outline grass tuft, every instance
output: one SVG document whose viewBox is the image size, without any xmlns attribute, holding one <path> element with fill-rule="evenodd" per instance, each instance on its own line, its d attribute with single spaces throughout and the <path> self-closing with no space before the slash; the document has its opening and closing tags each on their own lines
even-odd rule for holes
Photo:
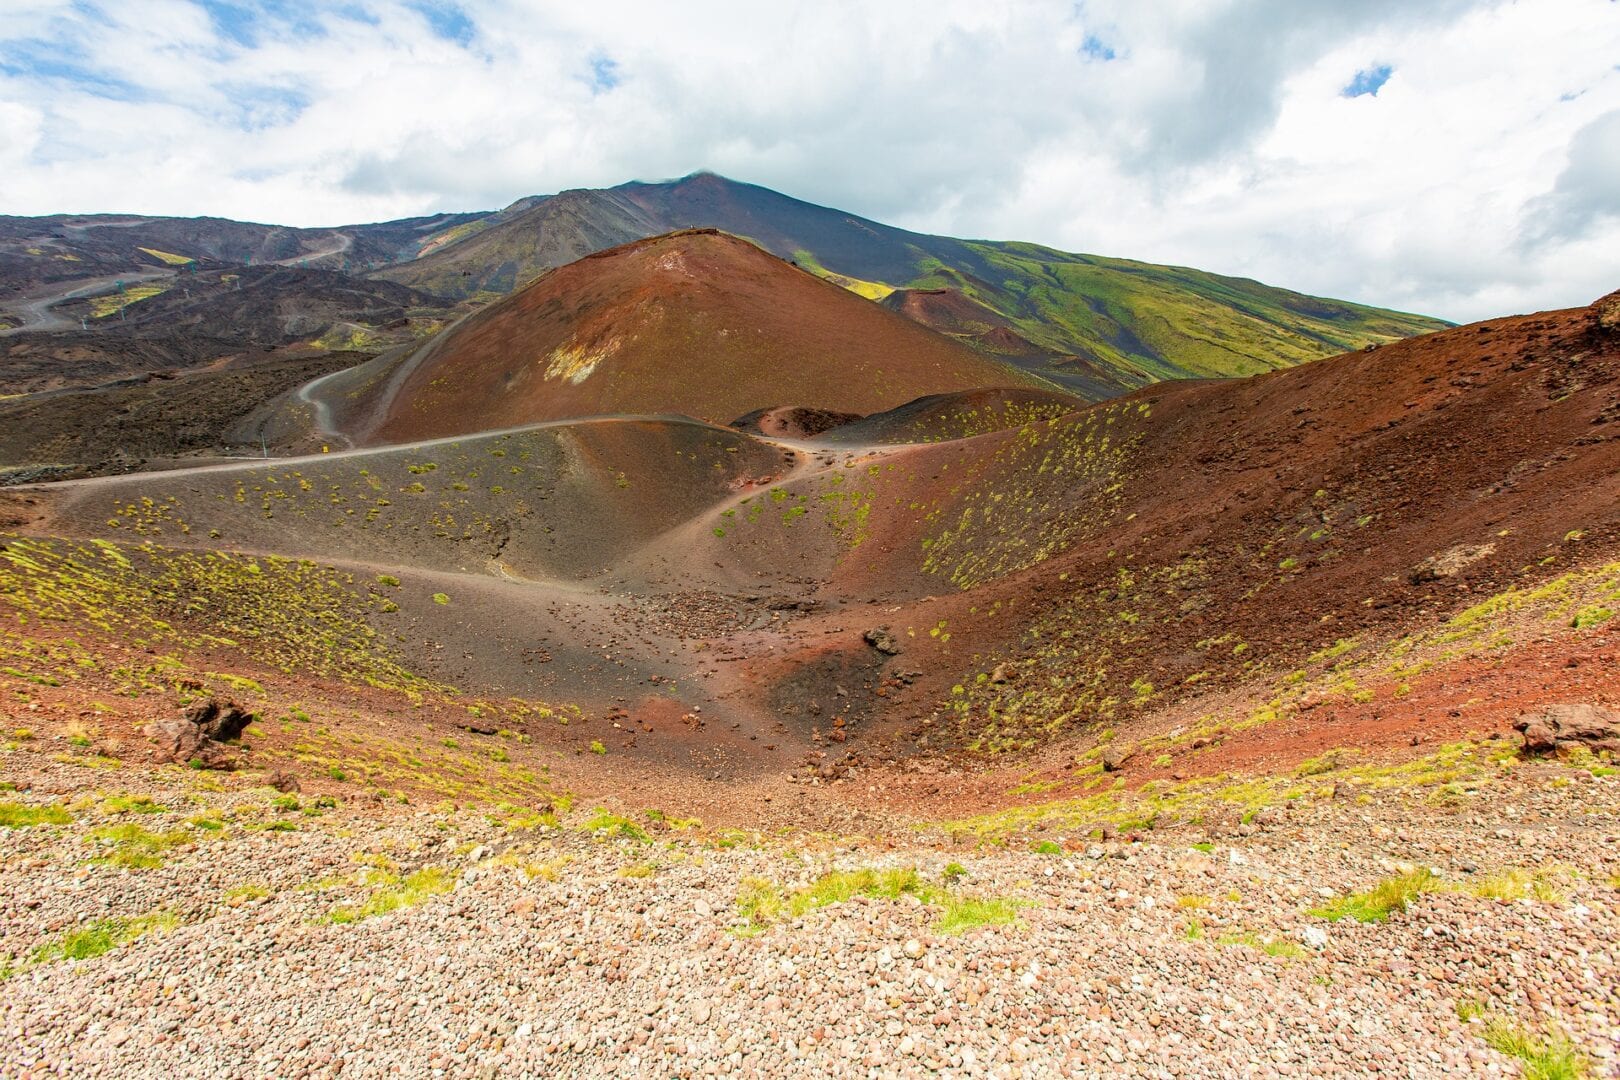
<svg viewBox="0 0 1620 1080">
<path fill-rule="evenodd" d="M 1021 905 L 1015 901 L 1004 898 L 990 898 L 954 897 L 945 901 L 944 909 L 936 925 L 939 932 L 948 935 L 957 935 L 986 926 L 1014 926 L 1020 923 L 1017 912 Z"/>
<path fill-rule="evenodd" d="M 0 803 L 0 827 L 9 828 L 21 828 L 44 824 L 66 824 L 72 821 L 72 817 L 65 808 L 57 805 L 37 807 L 11 802 Z"/>
<path fill-rule="evenodd" d="M 434 896 L 448 892 L 454 887 L 455 877 L 439 867 L 424 867 L 402 878 L 384 871 L 367 877 L 380 887 L 361 905 L 342 905 L 331 911 L 324 921 L 339 925 L 352 923 L 417 905 Z"/>
<path fill-rule="evenodd" d="M 166 933 L 180 924 L 178 916 L 168 912 L 159 911 L 132 919 L 108 919 L 89 924 L 38 947 L 31 958 L 34 963 L 45 963 L 61 960 L 86 960 L 102 955 L 121 945 L 150 933 Z"/>
<path fill-rule="evenodd" d="M 99 827 L 86 836 L 87 841 L 98 845 L 102 851 L 91 861 L 131 869 L 149 869 L 163 866 L 167 851 L 192 842 L 192 837 L 184 831 L 155 833 L 133 823 Z"/>
<path fill-rule="evenodd" d="M 1391 913 L 1404 911 L 1414 898 L 1422 893 L 1437 891 L 1440 883 L 1428 869 L 1420 868 L 1408 873 L 1385 879 L 1366 892 L 1353 894 L 1312 909 L 1311 914 L 1333 921 L 1351 918 L 1364 923 L 1383 922 Z"/>
<path fill-rule="evenodd" d="M 941 908 L 935 927 L 940 933 L 954 935 L 985 926 L 1017 925 L 1020 902 L 1008 898 L 963 896 L 925 881 L 915 868 L 861 869 L 827 872 L 808 885 L 785 891 L 763 877 L 746 877 L 740 884 L 736 908 L 743 924 L 737 931 L 746 935 L 760 933 L 767 924 L 786 918 L 799 918 L 819 908 L 847 902 L 858 897 L 889 900 L 910 896 L 927 905 Z M 954 881 L 960 876 L 947 873 L 946 881 Z"/>
<path fill-rule="evenodd" d="M 1481 1002 L 1462 1002 L 1457 1007 L 1458 1018 L 1466 1022 L 1479 1022 L 1482 1026 L 1482 1037 L 1488 1046 L 1500 1053 L 1519 1060 L 1524 1080 L 1583 1080 L 1592 1072 L 1590 1063 L 1564 1032 L 1555 1028 L 1538 1031 L 1523 1027 L 1507 1017 L 1490 1013 Z"/>
</svg>

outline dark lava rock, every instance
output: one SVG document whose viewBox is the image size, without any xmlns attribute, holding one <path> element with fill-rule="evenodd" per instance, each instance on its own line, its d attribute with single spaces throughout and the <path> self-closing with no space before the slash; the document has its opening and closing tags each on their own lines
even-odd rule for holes
<svg viewBox="0 0 1620 1080">
<path fill-rule="evenodd" d="M 864 631 L 863 640 L 879 652 L 889 656 L 899 655 L 902 649 L 898 641 L 887 625 Z"/>
</svg>

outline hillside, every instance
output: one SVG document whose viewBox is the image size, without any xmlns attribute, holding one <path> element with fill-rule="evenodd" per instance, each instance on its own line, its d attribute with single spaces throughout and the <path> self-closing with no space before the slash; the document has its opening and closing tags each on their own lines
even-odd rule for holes
<svg viewBox="0 0 1620 1080">
<path fill-rule="evenodd" d="M 1027 389 L 940 392 L 855 421 L 827 410 L 768 410 L 750 422 L 819 436 L 774 438 L 678 418 L 568 419 L 507 432 L 26 487 L 0 493 L 0 691 L 9 714 L 0 756 L 0 1010 L 22 1062 L 58 1071 L 235 1068 L 388 1068 L 351 1050 L 353 1033 L 520 1073 L 680 1072 L 696 1055 L 782 1073 L 1067 1063 L 1092 1072 L 1099 1053 L 1147 1077 L 1181 1054 L 1210 1076 L 1248 1071 L 1256 1044 L 1288 1072 L 1504 1075 L 1549 1060 L 1571 1075 L 1614 1073 L 1614 941 L 1620 677 L 1620 293 L 1587 308 L 1494 320 L 1244 380 L 1181 381 L 1082 409 Z M 739 259 L 788 297 L 787 273 L 873 317 L 900 318 L 715 233 L 638 243 L 547 276 L 659 283 L 637 256 L 685 287 L 637 295 L 668 324 L 710 260 Z M 228 976 L 237 1007 L 305 1003 L 287 1031 L 198 1023 L 198 1003 Z M 106 1030 L 77 1027 L 61 1003 L 156 980 L 176 991 L 108 1000 Z M 401 971 L 432 992 L 399 999 Z M 449 403 L 488 424 L 490 405 Z"/>
<path fill-rule="evenodd" d="M 546 271 L 609 248 L 678 228 L 660 228 L 658 221 L 613 198 L 611 193 L 575 190 L 540 199 L 526 199 L 484 219 L 434 234 L 420 258 L 375 271 L 372 276 L 447 297 L 502 296 L 526 285 Z"/>
<path fill-rule="evenodd" d="M 453 297 L 512 288 L 591 249 L 675 229 L 712 226 L 743 237 L 875 300 L 901 289 L 934 294 L 931 303 L 896 302 L 896 310 L 993 355 L 1002 356 L 1088 397 L 1103 398 L 1165 378 L 1253 374 L 1439 328 L 1441 321 L 1321 298 L 1195 270 L 1057 251 L 1031 244 L 968 240 L 912 233 L 704 172 L 666 183 L 637 183 L 525 200 L 521 209 L 463 239 L 439 245 L 428 258 L 378 271 L 384 278 Z"/>
<path fill-rule="evenodd" d="M 370 409 L 369 427 L 341 427 L 343 433 L 372 442 L 395 442 L 579 416 L 623 414 L 680 413 L 721 422 L 765 406 L 788 404 L 865 414 L 926 394 L 996 385 L 1036 385 L 1035 380 L 791 266 L 744 241 L 711 230 L 673 234 L 616 248 L 562 267 L 522 291 L 453 327 L 354 396 L 352 380 L 338 379 L 321 391 L 353 414 Z"/>
<path fill-rule="evenodd" d="M 139 338 L 190 335 L 219 338 L 242 344 L 270 344 L 319 339 L 339 327 L 338 337 L 383 338 L 383 329 L 416 315 L 426 326 L 437 327 L 451 313 L 448 301 L 388 282 L 359 279 L 335 271 L 273 265 L 181 275 L 150 296 L 120 304 L 120 297 L 71 300 L 56 306 L 55 311 L 69 320 Z"/>
<path fill-rule="evenodd" d="M 1513 681 L 1513 649 L 1543 649 L 1548 634 L 1612 631 L 1620 532 L 1620 296 L 1586 309 L 1496 320 L 1249 380 L 1180 383 L 1076 411 L 1029 391 L 954 393 L 913 401 L 806 441 L 779 442 L 680 419 L 564 421 L 492 437 L 450 430 L 437 442 L 211 470 L 99 480 L 38 490 L 40 529 L 104 540 L 277 553 L 365 567 L 464 597 L 457 612 L 411 609 L 428 640 L 461 642 L 466 677 L 508 687 L 525 672 L 502 667 L 523 605 L 564 598 L 584 615 L 628 606 L 661 627 L 689 627 L 675 653 L 625 632 L 603 638 L 616 663 L 669 663 L 684 704 L 753 732 L 817 747 L 826 716 L 842 716 L 851 752 L 889 757 L 932 747 L 983 755 L 1098 754 L 1111 736 L 1150 743 L 1179 723 L 1206 732 L 1138 760 L 1130 774 L 1145 778 L 1207 766 L 1211 744 L 1237 759 L 1294 752 L 1274 742 L 1279 729 L 1313 747 L 1350 739 L 1367 751 L 1407 746 L 1416 720 L 1403 699 L 1450 700 L 1479 678 Z M 702 291 L 684 272 L 735 255 L 768 270 L 769 256 L 715 233 L 647 241 L 579 264 L 598 286 L 671 270 L 683 288 L 638 300 L 664 326 L 679 315 L 676 293 Z M 478 415 L 490 429 L 514 420 L 505 399 L 536 400 L 514 388 L 493 406 L 455 394 L 488 392 L 477 365 L 425 379 L 446 389 L 428 417 Z M 1454 714 L 1423 718 L 1426 740 L 1507 728 L 1522 697 L 1501 688 Z M 408 376 L 379 434 L 397 441 L 408 423 L 418 372 Z M 865 634 L 883 625 L 899 644 L 899 656 L 874 649 Z M 882 311 L 806 277 L 807 286 L 875 316 Z M 437 665 L 449 658 L 405 635 L 400 647 Z M 1052 792 L 1084 792 L 1089 774 L 1061 774 Z M 551 672 L 588 697 L 588 671 Z M 1468 668 L 1495 653 L 1504 661 L 1483 672 Z M 567 606 L 548 616 L 566 638 Z M 1553 651 L 1589 646 L 1556 637 Z M 1518 643 L 1516 624 L 1542 627 Z"/>
</svg>

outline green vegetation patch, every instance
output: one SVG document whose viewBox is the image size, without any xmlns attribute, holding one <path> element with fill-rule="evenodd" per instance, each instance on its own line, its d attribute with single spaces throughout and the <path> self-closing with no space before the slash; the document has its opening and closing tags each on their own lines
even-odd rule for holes
<svg viewBox="0 0 1620 1080">
<path fill-rule="evenodd" d="M 371 895 L 359 905 L 342 905 L 333 909 L 323 921 L 333 924 L 347 924 L 415 906 L 435 896 L 451 891 L 454 887 L 456 879 L 454 875 L 439 867 L 425 867 L 403 877 L 387 871 L 377 871 L 364 876 L 365 883 L 373 888 Z"/>
<path fill-rule="evenodd" d="M 1458 1017 L 1466 1023 L 1479 1025 L 1482 1038 L 1492 1049 L 1519 1062 L 1525 1080 L 1582 1080 L 1592 1074 L 1591 1062 L 1562 1030 L 1552 1026 L 1530 1028 L 1519 1024 L 1509 1017 L 1490 1012 L 1482 1003 L 1469 1001 L 1457 1006 Z"/>
<path fill-rule="evenodd" d="M 740 884 L 737 905 L 741 934 L 759 933 L 770 924 L 787 919 L 797 919 L 817 909 L 863 897 L 892 901 L 908 895 L 927 905 L 941 909 L 935 928 L 944 934 L 958 934 L 983 926 L 1016 925 L 1021 902 L 1006 898 L 964 896 L 925 880 L 915 868 L 881 869 L 861 868 L 827 872 L 806 886 L 786 890 L 759 876 L 745 877 Z"/>
<path fill-rule="evenodd" d="M 22 828 L 40 825 L 57 825 L 70 823 L 73 819 L 67 808 L 57 805 L 50 805 L 39 807 L 11 802 L 0 802 L 0 827 L 9 828 Z"/>
<path fill-rule="evenodd" d="M 190 844 L 195 837 L 182 830 L 154 833 L 133 822 L 92 829 L 86 836 L 86 842 L 96 845 L 98 853 L 92 862 L 132 869 L 149 869 L 162 866 L 169 851 Z"/>
<path fill-rule="evenodd" d="M 158 644 L 234 649 L 277 669 L 335 677 L 354 683 L 399 690 L 444 689 L 411 674 L 395 659 L 385 637 L 370 626 L 365 617 L 374 600 L 348 576 L 310 561 L 168 548 L 147 542 L 138 545 L 8 537 L 0 555 L 0 610 L 9 605 L 22 623 L 33 620 L 63 623 L 99 632 L 136 645 Z"/>
<path fill-rule="evenodd" d="M 584 831 L 603 838 L 619 838 L 645 842 L 649 840 L 647 832 L 638 824 L 629 818 L 599 809 L 580 827 Z"/>
<path fill-rule="evenodd" d="M 118 918 L 98 921 L 69 932 L 38 947 L 31 956 L 32 963 L 47 963 L 62 960 L 85 960 L 100 956 L 119 946 L 153 933 L 166 933 L 180 925 L 180 918 L 172 913 L 159 911 L 133 918 Z"/>
<path fill-rule="evenodd" d="M 140 247 L 139 250 L 171 266 L 179 266 L 186 265 L 196 262 L 193 258 L 147 247 Z"/>
<path fill-rule="evenodd" d="M 1293 960 L 1302 959 L 1308 955 L 1302 946 L 1285 938 L 1263 936 L 1252 931 L 1235 931 L 1220 935 L 1214 939 L 1214 944 L 1222 946 L 1239 946 L 1254 949 L 1272 957 Z M 1201 932 L 1195 937 L 1202 937 Z"/>
<path fill-rule="evenodd" d="M 1423 792 L 1434 798 L 1485 786 L 1517 755 L 1511 744 L 1451 743 L 1424 757 L 1394 764 L 1359 764 L 1352 755 L 1344 755 L 1337 766 L 1308 776 L 1243 776 L 1220 774 L 1193 778 L 1179 782 L 1151 781 L 1134 789 L 1098 770 L 1089 773 L 1084 785 L 1100 789 L 1080 797 L 1011 808 L 942 823 L 948 832 L 975 836 L 988 841 L 1002 841 L 1011 836 L 1043 830 L 1090 831 L 1108 825 L 1121 830 L 1148 829 L 1201 821 L 1212 812 L 1238 810 L 1244 818 L 1251 818 L 1261 809 L 1291 801 L 1329 797 L 1335 782 L 1354 790 Z"/>
<path fill-rule="evenodd" d="M 922 569 L 965 589 L 1038 564 L 1084 541 L 1112 521 L 1122 501 L 1127 467 L 1141 434 L 1129 421 L 1149 415 L 1147 403 L 1122 403 L 1098 407 L 1023 426 L 1006 434 L 992 453 L 974 458 L 968 465 L 956 497 L 945 507 L 928 508 L 924 518 L 930 530 L 922 543 Z"/>
<path fill-rule="evenodd" d="M 144 284 L 128 287 L 123 291 L 92 298 L 90 302 L 92 317 L 99 319 L 106 318 L 117 314 L 125 308 L 140 301 L 154 297 L 168 291 L 170 284 Z"/>
</svg>

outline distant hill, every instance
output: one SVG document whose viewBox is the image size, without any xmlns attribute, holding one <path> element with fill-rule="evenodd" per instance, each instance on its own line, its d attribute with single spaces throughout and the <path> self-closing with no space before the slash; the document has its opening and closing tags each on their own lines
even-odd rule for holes
<svg viewBox="0 0 1620 1080">
<path fill-rule="evenodd" d="M 453 327 L 405 361 L 387 378 L 355 372 L 376 423 L 375 431 L 355 433 L 374 441 L 393 442 L 579 416 L 619 414 L 678 413 L 724 422 L 755 409 L 784 404 L 865 414 L 889 408 L 923 395 L 990 386 L 1042 387 L 1038 380 L 813 276 L 738 238 L 707 229 L 634 242 L 572 263 Z M 336 380 L 329 391 L 353 408 L 347 380 Z"/>
<path fill-rule="evenodd" d="M 0 215 L 0 299 L 52 282 L 151 271 L 201 269 L 275 263 L 357 271 L 415 257 L 429 236 L 490 217 L 483 213 L 436 215 L 375 224 L 307 229 L 235 221 L 219 218 L 171 218 L 134 215 L 62 215 L 22 217 Z"/>
<path fill-rule="evenodd" d="M 373 272 L 378 276 L 452 298 L 506 292 L 591 250 L 675 229 L 712 226 L 742 236 L 870 299 L 885 300 L 900 290 L 912 291 L 893 302 L 897 310 L 987 353 L 1000 356 L 1092 398 L 1107 396 L 1170 377 L 1250 375 L 1445 327 L 1441 320 L 1315 297 L 1202 271 L 1057 251 L 1031 244 L 965 240 L 914 233 L 705 172 L 675 182 L 631 184 L 527 199 L 479 223 L 457 225 L 422 258 Z"/>
</svg>

